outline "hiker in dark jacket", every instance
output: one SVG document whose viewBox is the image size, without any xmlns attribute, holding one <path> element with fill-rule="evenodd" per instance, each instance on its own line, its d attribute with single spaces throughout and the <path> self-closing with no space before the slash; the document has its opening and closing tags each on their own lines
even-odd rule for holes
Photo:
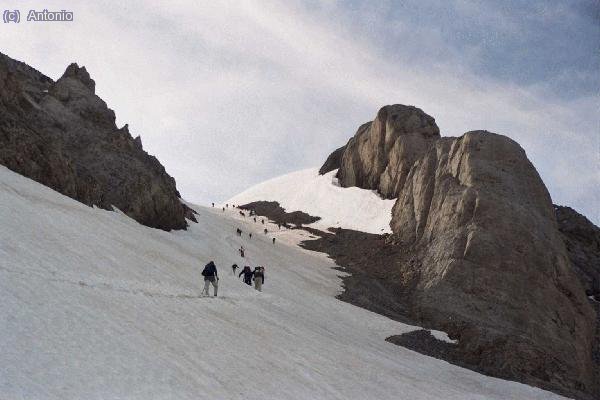
<svg viewBox="0 0 600 400">
<path fill-rule="evenodd" d="M 272 239 L 272 243 L 275 244 L 276 239 L 274 236 Z"/>
<path fill-rule="evenodd" d="M 204 288 L 201 295 L 209 296 L 209 287 L 211 283 L 214 290 L 214 296 L 217 297 L 218 283 L 218 277 L 217 270 L 216 266 L 213 261 L 210 261 L 205 267 L 201 274 L 204 276 Z"/>
<path fill-rule="evenodd" d="M 239 253 L 242 258 L 244 258 L 245 254 L 245 250 L 242 245 L 239 250 Z"/>
<path fill-rule="evenodd" d="M 243 280 L 247 285 L 251 285 L 253 274 L 253 272 L 249 266 L 244 266 L 243 270 L 242 270 L 238 276 L 239 277 L 241 277 L 242 273 L 244 276 Z"/>
<path fill-rule="evenodd" d="M 264 283 L 264 267 L 257 266 L 253 272 L 253 278 L 255 285 L 255 289 L 259 291 L 262 291 L 262 286 Z"/>
<path fill-rule="evenodd" d="M 237 264 L 233 264 L 232 267 L 233 275 L 235 275 L 236 271 L 236 270 L 238 267 L 238 265 Z"/>
</svg>

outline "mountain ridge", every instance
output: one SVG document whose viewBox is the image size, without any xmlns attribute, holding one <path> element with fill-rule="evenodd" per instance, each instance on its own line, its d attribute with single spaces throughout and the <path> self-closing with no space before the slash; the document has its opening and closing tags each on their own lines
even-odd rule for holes
<svg viewBox="0 0 600 400">
<path fill-rule="evenodd" d="M 144 151 L 139 136 L 134 139 L 129 132 L 128 125 L 118 128 L 115 123 L 115 114 L 95 92 L 95 83 L 85 68 L 73 63 L 68 66 L 63 74 L 56 82 L 28 65 L 0 53 L 0 164 L 50 187 L 89 206 L 95 205 L 105 209 L 116 207 L 135 220 L 145 225 L 165 230 L 185 229 L 187 225 L 186 219 L 195 220 L 194 212 L 182 203 L 173 178 L 169 176 L 158 160 Z"/>
</svg>

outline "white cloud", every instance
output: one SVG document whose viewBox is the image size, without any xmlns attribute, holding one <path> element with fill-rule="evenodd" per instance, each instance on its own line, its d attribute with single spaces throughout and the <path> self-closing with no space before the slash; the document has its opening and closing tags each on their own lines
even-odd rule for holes
<svg viewBox="0 0 600 400">
<path fill-rule="evenodd" d="M 56 79 L 70 61 L 86 65 L 97 84 L 97 91 L 116 112 L 119 124 L 128 123 L 133 134 L 141 134 L 146 150 L 157 156 L 176 179 L 183 196 L 195 202 L 227 198 L 254 183 L 285 172 L 320 164 L 332 149 L 344 143 L 361 123 L 372 118 L 380 106 L 392 103 L 414 104 L 435 117 L 444 135 L 459 135 L 471 129 L 485 129 L 508 135 L 521 143 L 545 180 L 556 202 L 572 205 L 599 223 L 597 98 L 584 98 L 568 101 L 549 96 L 545 85 L 525 87 L 481 77 L 470 67 L 479 54 L 476 48 L 462 58 L 443 47 L 444 37 L 433 28 L 424 28 L 414 40 L 425 40 L 427 35 L 446 57 L 428 56 L 430 63 L 403 58 L 403 43 L 397 43 L 398 53 L 391 54 L 363 29 L 354 29 L 338 3 L 328 2 L 316 11 L 288 2 L 129 2 L 122 4 L 102 2 L 69 2 L 77 20 L 73 23 L 3 25 L 0 40 L 2 51 L 37 68 Z M 37 2 L 15 2 L 13 8 L 39 8 L 47 5 Z M 375 25 L 382 14 L 375 9 L 367 15 Z M 510 31 L 513 22 L 507 17 L 503 26 Z M 398 28 L 410 31 L 410 25 L 395 24 Z"/>
</svg>

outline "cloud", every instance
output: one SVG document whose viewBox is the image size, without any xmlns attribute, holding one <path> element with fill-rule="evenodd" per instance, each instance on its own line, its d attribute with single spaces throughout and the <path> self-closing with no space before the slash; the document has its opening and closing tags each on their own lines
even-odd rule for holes
<svg viewBox="0 0 600 400">
<path fill-rule="evenodd" d="M 200 202 L 225 199 L 253 184 L 282 173 L 320 164 L 331 150 L 346 142 L 360 124 L 373 118 L 379 107 L 393 103 L 414 104 L 435 117 L 444 135 L 459 135 L 471 129 L 486 129 L 510 136 L 522 144 L 549 188 L 555 202 L 571 205 L 598 223 L 600 219 L 599 169 L 597 80 L 589 76 L 589 66 L 597 62 L 595 58 L 570 65 L 561 61 L 555 71 L 539 69 L 538 74 L 552 79 L 536 79 L 536 64 L 529 61 L 520 66 L 514 55 L 531 48 L 540 37 L 524 21 L 544 27 L 562 17 L 579 23 L 584 34 L 593 21 L 585 25 L 577 11 L 522 13 L 490 3 L 449 2 L 446 8 L 427 2 L 342 2 L 335 1 L 298 3 L 286 1 L 252 2 L 151 2 L 133 1 L 117 6 L 111 1 L 69 2 L 77 20 L 71 24 L 36 25 L 31 23 L 2 26 L 1 50 L 57 78 L 72 60 L 86 66 L 97 83 L 97 91 L 116 112 L 119 124 L 129 123 L 132 134 L 141 134 L 145 149 L 159 158 L 176 180 L 184 198 Z M 567 97 L 560 89 L 572 80 L 591 83 L 583 90 L 574 88 Z M 15 2 L 14 8 L 44 7 L 35 2 Z M 584 58 L 586 46 L 579 43 L 573 54 Z M 545 56 L 553 48 L 546 44 L 539 53 Z M 554 34 L 561 29 L 554 28 L 543 32 Z"/>
</svg>

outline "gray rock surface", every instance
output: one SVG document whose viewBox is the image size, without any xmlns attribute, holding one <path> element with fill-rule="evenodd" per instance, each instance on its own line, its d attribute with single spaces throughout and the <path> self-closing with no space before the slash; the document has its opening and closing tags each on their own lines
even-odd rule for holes
<svg viewBox="0 0 600 400">
<path fill-rule="evenodd" d="M 554 205 L 559 229 L 567 250 L 570 260 L 584 287 L 588 296 L 594 296 L 597 301 L 600 301 L 600 228 L 591 223 L 586 217 L 578 213 L 570 207 L 558 206 Z"/>
<path fill-rule="evenodd" d="M 0 53 L 0 164 L 90 206 L 95 205 L 105 209 L 116 207 L 137 221 L 145 225 L 165 230 L 187 228 L 186 218 L 195 220 L 192 210 L 182 204 L 173 178 L 169 176 L 158 160 L 143 151 L 140 138 L 132 139 L 127 125 L 117 129 L 114 112 L 95 93 L 95 84 L 84 67 L 70 64 L 60 79 L 55 82 L 29 66 Z"/>
<path fill-rule="evenodd" d="M 386 198 L 395 198 L 403 186 L 407 175 L 413 163 L 417 159 L 440 137 L 439 130 L 434 119 L 416 107 L 401 105 L 390 105 L 380 109 L 374 121 L 362 125 L 346 145 L 342 155 L 338 177 L 341 186 L 346 187 L 355 186 L 377 190 Z"/>
<path fill-rule="evenodd" d="M 413 167 L 393 209 L 392 228 L 401 245 L 409 248 L 416 266 L 407 266 L 403 278 L 411 286 L 422 318 L 435 323 L 473 349 L 478 363 L 493 367 L 501 377 L 526 377 L 527 381 L 539 385 L 549 383 L 561 389 L 588 392 L 594 387 L 592 353 L 595 328 L 595 314 L 573 269 L 558 229 L 550 196 L 535 169 L 517 143 L 503 136 L 481 131 L 467 133 L 461 137 L 440 139 Z"/>
<path fill-rule="evenodd" d="M 345 147 L 338 175 L 342 186 L 355 186 L 378 190 L 383 197 L 397 198 L 392 214 L 391 226 L 393 233 L 385 242 L 395 248 L 380 251 L 390 255 L 388 262 L 378 261 L 374 278 L 398 285 L 398 302 L 402 302 L 410 318 L 433 328 L 444 330 L 458 340 L 464 363 L 491 375 L 512 379 L 583 398 L 598 396 L 597 365 L 591 359 L 596 339 L 596 315 L 587 298 L 576 272 L 577 268 L 583 271 L 585 285 L 592 287 L 597 268 L 573 267 L 572 260 L 580 259 L 586 266 L 595 259 L 583 244 L 593 239 L 589 230 L 572 229 L 567 222 L 562 223 L 562 236 L 548 191 L 521 147 L 509 138 L 484 131 L 469 132 L 458 138 L 440 138 L 434 119 L 414 107 L 394 105 L 383 107 L 373 122 L 362 125 Z M 363 296 L 371 309 L 376 308 L 370 295 Z M 585 236 L 575 244 L 568 242 L 578 236 Z M 570 215 L 565 221 L 575 221 Z M 362 267 L 370 268 L 368 261 Z"/>
</svg>

